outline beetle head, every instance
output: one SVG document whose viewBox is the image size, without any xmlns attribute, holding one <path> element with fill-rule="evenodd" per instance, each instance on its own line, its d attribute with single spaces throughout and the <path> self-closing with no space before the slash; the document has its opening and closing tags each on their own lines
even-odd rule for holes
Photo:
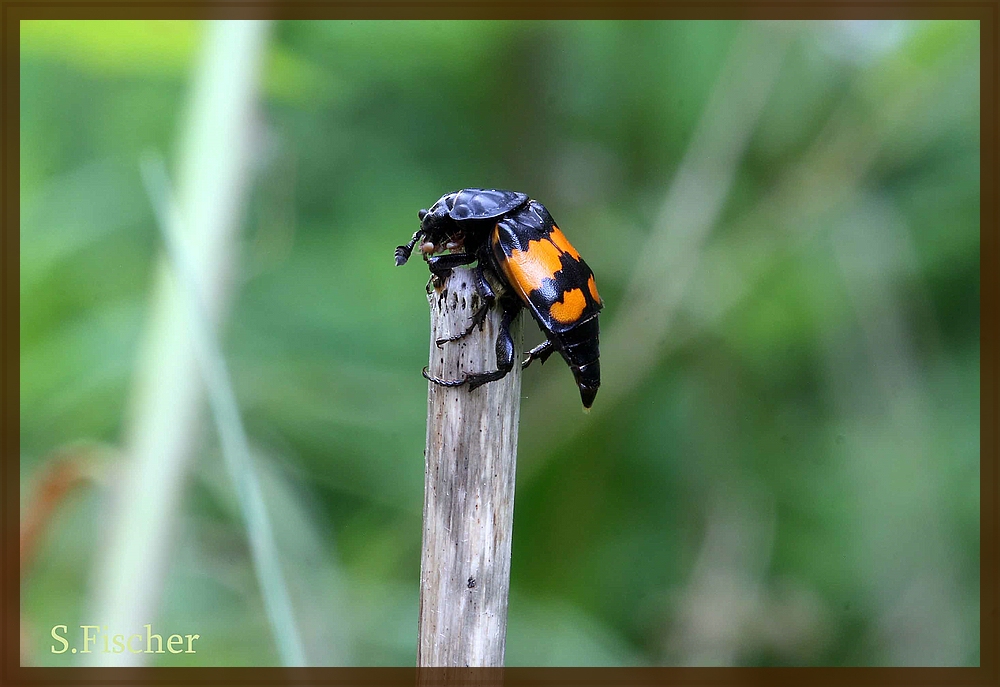
<svg viewBox="0 0 1000 687">
<path fill-rule="evenodd" d="M 439 200 L 428 210 L 421 210 L 417 213 L 421 223 L 421 230 L 426 240 L 436 243 L 455 228 L 455 224 L 449 215 L 450 207 L 448 195 Z"/>
<path fill-rule="evenodd" d="M 408 260 L 415 245 L 420 241 L 420 250 L 426 255 L 443 250 L 448 243 L 458 232 L 458 228 L 454 220 L 449 216 L 449 212 L 454 203 L 455 192 L 441 198 L 429 209 L 422 209 L 418 211 L 418 217 L 420 221 L 420 227 L 408 243 L 397 247 L 395 251 L 395 260 L 397 266 L 405 264 Z"/>
<path fill-rule="evenodd" d="M 448 245 L 455 237 L 460 235 L 461 231 L 457 223 L 449 214 L 450 209 L 446 203 L 439 201 L 428 211 L 420 212 L 422 241 L 419 247 L 422 252 L 427 255 L 444 251 Z"/>
</svg>

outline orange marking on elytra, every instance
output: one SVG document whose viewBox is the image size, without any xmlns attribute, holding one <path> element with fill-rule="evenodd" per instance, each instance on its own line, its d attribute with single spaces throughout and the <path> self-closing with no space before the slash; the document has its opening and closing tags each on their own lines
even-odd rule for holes
<svg viewBox="0 0 1000 687">
<path fill-rule="evenodd" d="M 561 300 L 552 304 L 550 308 L 550 312 L 553 318 L 561 323 L 566 324 L 576 321 L 582 314 L 586 306 L 586 299 L 582 290 L 578 288 L 564 292 Z"/>
<path fill-rule="evenodd" d="M 557 226 L 553 225 L 550 233 L 549 238 L 561 251 L 566 253 L 576 260 L 580 260 L 581 256 L 580 255 Z"/>
<path fill-rule="evenodd" d="M 592 297 L 593 297 L 594 301 L 600 304 L 603 303 L 598 293 L 595 280 L 593 275 L 590 275 L 588 282 L 588 288 Z"/>
<path fill-rule="evenodd" d="M 503 266 L 509 279 L 525 296 L 532 290 L 541 287 L 544 279 L 553 278 L 558 271 L 562 269 L 560 257 L 561 253 L 555 245 L 547 240 L 531 241 L 525 251 L 516 250 L 504 261 Z"/>
</svg>

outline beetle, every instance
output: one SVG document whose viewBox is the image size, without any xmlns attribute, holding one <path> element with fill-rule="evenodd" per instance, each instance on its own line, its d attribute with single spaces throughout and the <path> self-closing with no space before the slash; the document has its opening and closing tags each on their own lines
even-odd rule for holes
<svg viewBox="0 0 1000 687">
<path fill-rule="evenodd" d="M 439 347 L 449 342 L 458 341 L 482 325 L 490 308 L 498 301 L 503 310 L 496 346 L 498 370 L 467 374 L 459 380 L 439 380 L 424 369 L 423 374 L 430 382 L 447 387 L 467 385 L 470 391 L 486 383 L 504 378 L 513 368 L 513 340 L 508 329 L 521 308 L 527 307 L 547 339 L 527 353 L 522 369 L 537 359 L 542 363 L 557 350 L 572 370 L 585 410 L 591 407 L 600 385 L 598 315 L 604 305 L 598 293 L 593 272 L 563 234 L 544 205 L 521 192 L 493 189 L 468 188 L 443 195 L 431 208 L 418 211 L 420 226 L 408 243 L 395 248 L 395 265 L 405 265 L 417 243 L 437 284 L 444 280 L 455 267 L 476 263 L 473 281 L 482 301 L 464 332 L 435 341 Z M 493 289 L 486 275 L 503 287 L 499 296 Z"/>
</svg>

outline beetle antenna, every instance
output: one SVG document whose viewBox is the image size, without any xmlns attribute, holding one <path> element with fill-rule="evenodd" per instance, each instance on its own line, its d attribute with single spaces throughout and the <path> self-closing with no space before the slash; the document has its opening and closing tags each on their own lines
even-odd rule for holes
<svg viewBox="0 0 1000 687">
<path fill-rule="evenodd" d="M 414 246 L 423 233 L 423 229 L 418 229 L 407 244 L 399 246 L 395 249 L 395 264 L 398 266 L 405 264 L 408 260 L 412 252 Z"/>
</svg>

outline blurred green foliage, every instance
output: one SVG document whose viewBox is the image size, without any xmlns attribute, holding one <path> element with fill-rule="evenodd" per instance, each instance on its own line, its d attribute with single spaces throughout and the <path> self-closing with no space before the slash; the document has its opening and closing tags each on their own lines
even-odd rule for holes
<svg viewBox="0 0 1000 687">
<path fill-rule="evenodd" d="M 742 154 L 732 161 L 732 185 L 704 243 L 689 247 L 695 269 L 653 363 L 627 379 L 614 374 L 628 346 L 604 352 L 605 385 L 591 415 L 583 417 L 570 373 L 557 361 L 524 376 L 507 665 L 679 664 L 978 664 L 979 617 L 979 32 L 975 22 L 793 23 L 776 80 Z M 416 227 L 416 212 L 450 190 L 474 185 L 518 189 L 544 202 L 596 273 L 606 304 L 601 327 L 610 332 L 627 303 L 633 267 L 657 229 L 657 215 L 741 34 L 780 27 L 726 22 L 375 22 L 278 22 L 270 40 L 256 143 L 256 178 L 243 225 L 236 289 L 223 340 L 248 431 L 266 466 L 269 497 L 312 662 L 413 665 L 415 656 L 426 393 L 427 316 L 420 263 L 394 270 L 391 253 Z M 24 494 L 51 452 L 81 439 L 119 445 L 159 243 L 137 168 L 143 150 L 173 151 L 204 26 L 186 22 L 21 22 L 21 462 Z M 157 623 L 202 635 L 202 650 L 189 661 L 216 666 L 276 662 L 239 517 L 207 422 Z M 50 626 L 85 622 L 94 552 L 106 530 L 105 484 L 71 496 L 58 513 L 21 591 L 28 654 L 38 664 L 66 665 L 69 658 L 48 653 Z"/>
</svg>

